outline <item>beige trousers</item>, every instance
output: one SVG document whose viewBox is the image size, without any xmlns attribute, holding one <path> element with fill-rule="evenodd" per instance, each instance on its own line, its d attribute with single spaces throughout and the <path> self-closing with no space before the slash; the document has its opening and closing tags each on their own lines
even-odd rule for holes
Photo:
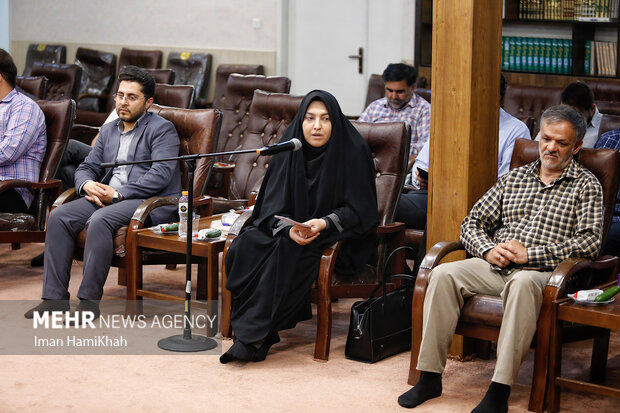
<svg viewBox="0 0 620 413">
<path fill-rule="evenodd" d="M 445 367 L 448 349 L 454 334 L 464 299 L 478 293 L 502 297 L 504 313 L 497 346 L 497 360 L 492 381 L 512 386 L 522 361 L 529 348 L 536 329 L 538 317 L 542 303 L 544 289 L 552 273 L 529 270 L 517 270 L 508 276 L 504 276 L 493 270 L 488 262 L 478 257 L 439 265 L 431 272 L 423 310 L 423 335 L 417 368 L 422 371 L 442 373 Z"/>
</svg>

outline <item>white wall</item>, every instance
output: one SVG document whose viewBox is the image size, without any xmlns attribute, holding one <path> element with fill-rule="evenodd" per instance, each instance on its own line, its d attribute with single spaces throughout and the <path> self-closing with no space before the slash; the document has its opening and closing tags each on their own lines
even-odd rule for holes
<svg viewBox="0 0 620 413">
<path fill-rule="evenodd" d="M 9 21 L 9 0 L 0 0 L 0 48 L 1 48 L 10 52 L 9 32 L 10 28 Z"/>
</svg>

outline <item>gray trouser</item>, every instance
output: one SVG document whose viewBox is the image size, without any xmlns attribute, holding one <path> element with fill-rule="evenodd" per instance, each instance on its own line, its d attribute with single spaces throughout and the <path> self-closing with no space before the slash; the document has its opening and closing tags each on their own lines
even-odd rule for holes
<svg viewBox="0 0 620 413">
<path fill-rule="evenodd" d="M 507 276 L 502 275 L 492 269 L 489 263 L 479 257 L 443 264 L 437 267 L 431 272 L 423 310 L 423 335 L 417 368 L 422 371 L 442 373 L 445 367 L 447 352 L 454 334 L 464 299 L 478 293 L 502 297 L 504 313 L 497 346 L 497 360 L 492 381 L 508 385 L 513 384 L 524 356 L 529 348 L 537 327 L 537 321 L 543 298 L 543 291 L 552 273 L 529 270 L 518 270 Z"/>
<path fill-rule="evenodd" d="M 54 209 L 49 217 L 46 236 L 44 260 L 44 278 L 42 299 L 69 299 L 68 289 L 72 262 L 77 236 L 82 229 L 87 228 L 87 233 L 84 251 L 83 278 L 77 296 L 82 299 L 99 300 L 103 294 L 103 286 L 107 278 L 113 255 L 113 240 L 117 230 L 124 225 L 128 224 L 137 207 L 142 203 L 143 199 L 129 199 L 100 208 L 83 197 Z"/>
</svg>

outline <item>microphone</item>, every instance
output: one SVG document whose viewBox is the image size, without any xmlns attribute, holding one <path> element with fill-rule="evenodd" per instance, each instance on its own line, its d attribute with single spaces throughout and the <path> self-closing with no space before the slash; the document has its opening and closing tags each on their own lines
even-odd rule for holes
<svg viewBox="0 0 620 413">
<path fill-rule="evenodd" d="M 262 156 L 271 155 L 282 152 L 287 151 L 295 151 L 299 150 L 302 146 L 302 144 L 300 140 L 296 138 L 292 138 L 291 140 L 272 145 L 261 148 L 256 150 L 257 153 Z"/>
</svg>

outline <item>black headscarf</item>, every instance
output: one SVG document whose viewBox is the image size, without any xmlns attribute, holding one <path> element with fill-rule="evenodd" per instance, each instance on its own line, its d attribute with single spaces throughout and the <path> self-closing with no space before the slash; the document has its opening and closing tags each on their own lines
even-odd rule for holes
<svg viewBox="0 0 620 413">
<path fill-rule="evenodd" d="M 348 216 L 356 225 L 348 227 L 344 221 L 345 232 L 332 231 L 327 234 L 322 234 L 317 240 L 321 246 L 326 246 L 340 239 L 347 238 L 363 239 L 373 234 L 378 222 L 374 163 L 368 146 L 359 133 L 343 114 L 335 97 L 325 91 L 315 90 L 306 95 L 301 103 L 299 111 L 279 142 L 297 138 L 303 142 L 303 149 L 293 152 L 283 152 L 273 156 L 261 187 L 251 220 L 254 225 L 269 232 L 275 221 L 274 215 L 284 215 L 301 222 L 314 218 L 325 217 L 337 209 L 346 206 Z M 325 104 L 332 124 L 331 136 L 328 142 L 320 148 L 315 148 L 305 142 L 302 125 L 308 107 L 314 100 L 319 100 Z"/>
</svg>

